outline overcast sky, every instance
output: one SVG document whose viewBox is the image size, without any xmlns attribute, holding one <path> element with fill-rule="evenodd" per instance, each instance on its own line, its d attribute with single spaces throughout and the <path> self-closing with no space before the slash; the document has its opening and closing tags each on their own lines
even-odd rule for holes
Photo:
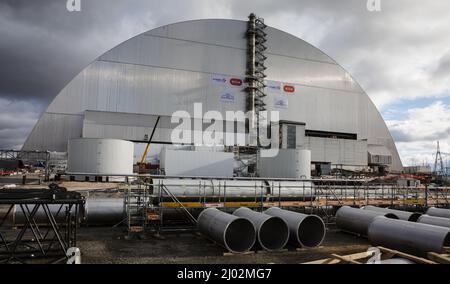
<svg viewBox="0 0 450 284">
<path fill-rule="evenodd" d="M 381 12 L 371 12 L 367 10 L 367 0 L 330 0 L 326 1 L 276 0 L 163 0 L 80 0 L 81 12 L 67 12 L 65 0 L 0 0 L 0 148 L 20 148 L 26 137 L 47 105 L 70 80 L 94 59 L 116 45 L 129 38 L 150 29 L 182 20 L 209 18 L 227 18 L 245 20 L 251 11 L 265 19 L 267 24 L 298 36 L 324 51 L 350 72 L 365 90 L 381 112 L 395 140 L 404 164 L 419 164 L 432 161 L 436 141 L 440 139 L 442 151 L 450 152 L 450 0 L 423 1 L 417 0 L 380 0 Z"/>
</svg>

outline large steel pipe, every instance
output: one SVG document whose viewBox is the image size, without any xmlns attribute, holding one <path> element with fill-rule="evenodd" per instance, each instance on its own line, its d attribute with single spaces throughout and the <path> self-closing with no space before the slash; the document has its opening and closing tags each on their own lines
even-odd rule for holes
<svg viewBox="0 0 450 284">
<path fill-rule="evenodd" d="M 123 198 L 87 198 L 86 201 L 84 215 L 84 223 L 91 226 L 114 225 L 124 220 L 126 217 Z"/>
<path fill-rule="evenodd" d="M 198 229 L 205 235 L 223 246 L 231 252 L 236 253 L 242 253 L 251 249 L 256 241 L 256 232 L 255 227 L 252 222 L 244 218 L 238 217 L 218 210 L 214 208 L 209 208 L 202 211 L 197 219 L 198 225 Z"/>
<path fill-rule="evenodd" d="M 443 253 L 443 246 L 450 246 L 450 228 L 436 226 L 427 224 L 410 222 L 402 220 L 396 220 L 387 218 L 383 216 L 377 216 L 369 226 L 368 233 L 369 240 L 373 246 L 382 246 L 419 256 L 425 256 L 429 252 Z"/>
<path fill-rule="evenodd" d="M 450 228 L 450 218 L 437 217 L 424 214 L 425 215 L 420 216 L 417 222 L 419 223 L 423 223 L 437 226 L 446 227 Z"/>
<path fill-rule="evenodd" d="M 198 201 L 200 198 L 207 201 L 225 200 L 229 201 L 254 200 L 264 200 L 268 195 L 277 200 L 310 200 L 314 198 L 313 190 L 314 186 L 311 182 L 291 182 L 287 181 L 267 182 L 263 180 L 220 180 L 174 179 L 152 179 L 152 185 L 153 194 L 160 195 L 163 201 L 171 201 L 168 191 L 180 200 L 187 201 Z"/>
<path fill-rule="evenodd" d="M 39 206 L 33 217 L 34 221 L 37 225 L 44 224 L 48 224 L 48 218 L 42 204 L 38 205 L 34 204 L 29 204 L 27 205 L 23 204 L 21 209 L 20 205 L 13 205 L 12 209 L 9 213 L 3 224 L 3 225 L 8 226 L 23 226 L 26 222 L 26 218 L 22 210 L 22 208 L 27 212 L 27 216 L 29 217 L 35 206 Z M 50 212 L 53 217 L 58 222 L 64 222 L 66 219 L 66 213 L 69 207 L 65 203 L 64 205 L 58 204 L 48 204 L 48 208 Z M 0 209 L 0 220 L 4 219 L 10 205 L 4 206 Z M 78 222 L 80 222 L 83 216 L 84 206 L 80 206 L 78 214 Z M 70 211 L 71 215 L 75 214 L 75 206 L 73 206 Z"/>
<path fill-rule="evenodd" d="M 124 220 L 126 216 L 124 206 L 124 202 L 123 198 L 87 198 L 84 206 L 80 206 L 78 214 L 79 220 L 82 224 L 90 226 L 95 226 L 114 225 Z M 24 224 L 26 220 L 19 205 L 14 205 L 14 206 L 4 224 L 10 226 L 19 226 Z M 57 222 L 63 222 L 66 217 L 66 211 L 68 207 L 65 205 L 62 206 L 58 204 L 49 204 L 48 206 L 52 215 L 53 215 Z M 34 216 L 34 219 L 37 224 L 43 224 L 48 222 L 47 216 L 41 204 Z M 0 211 L 0 217 L 2 218 L 6 212 L 6 207 L 3 207 Z M 28 205 L 29 211 L 31 211 L 35 205 Z M 75 207 L 71 207 L 71 214 L 75 213 Z M 25 205 L 23 205 L 24 209 L 26 210 Z"/>
<path fill-rule="evenodd" d="M 241 207 L 233 212 L 233 215 L 240 217 L 245 218 L 251 221 L 254 225 L 256 229 L 257 237 L 259 245 L 264 249 L 268 251 L 273 251 L 282 249 L 285 246 L 289 239 L 289 228 L 286 222 L 282 218 L 261 213 L 257 212 L 245 207 Z"/>
<path fill-rule="evenodd" d="M 289 239 L 292 244 L 297 246 L 306 247 L 314 247 L 319 246 L 322 242 L 325 236 L 325 225 L 322 219 L 315 215 L 309 215 L 303 214 L 281 209 L 277 207 L 272 207 L 263 212 L 265 214 L 282 218 L 289 226 L 290 235 Z"/>
<path fill-rule="evenodd" d="M 398 219 L 408 221 L 416 222 L 417 220 L 421 215 L 420 213 L 416 213 L 398 210 L 392 209 L 384 208 L 368 205 L 363 207 L 364 210 L 366 210 L 382 212 L 395 214 L 398 218 Z"/>
<path fill-rule="evenodd" d="M 383 216 L 394 219 L 398 219 L 398 217 L 391 213 L 382 212 L 378 211 L 362 210 L 358 208 L 354 208 L 347 206 L 342 206 L 336 213 L 336 224 L 341 230 L 353 233 L 364 236 L 367 236 L 367 231 L 370 224 L 376 216 Z"/>
<path fill-rule="evenodd" d="M 450 209 L 444 209 L 440 208 L 430 207 L 426 212 L 427 216 L 428 215 L 437 217 L 450 218 Z"/>
</svg>

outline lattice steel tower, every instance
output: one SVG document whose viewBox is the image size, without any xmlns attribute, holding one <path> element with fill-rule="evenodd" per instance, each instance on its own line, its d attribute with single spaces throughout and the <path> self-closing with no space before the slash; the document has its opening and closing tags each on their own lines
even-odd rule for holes
<svg viewBox="0 0 450 284">
<path fill-rule="evenodd" d="M 435 158 L 434 169 L 434 173 L 438 175 L 438 174 L 442 174 L 443 176 L 446 172 L 446 168 L 444 166 L 443 160 L 442 158 L 442 154 L 440 150 L 439 140 L 438 142 L 437 140 L 437 148 Z M 440 167 L 440 170 L 437 169 Z"/>
<path fill-rule="evenodd" d="M 264 81 L 266 77 L 265 72 L 266 68 L 265 61 L 267 58 L 264 53 L 267 48 L 265 44 L 267 42 L 265 29 L 268 27 L 264 24 L 264 19 L 256 17 L 252 12 L 249 17 L 247 32 L 247 65 L 246 80 L 247 86 L 246 90 L 247 94 L 246 110 L 249 114 L 249 121 L 247 130 L 251 133 L 256 134 L 259 138 L 259 126 L 263 121 L 260 112 L 266 110 L 266 105 L 264 101 L 266 95 L 264 90 L 266 86 Z M 257 145 L 255 142 L 259 144 L 259 139 L 253 139 L 256 137 L 250 137 L 250 144 Z"/>
</svg>

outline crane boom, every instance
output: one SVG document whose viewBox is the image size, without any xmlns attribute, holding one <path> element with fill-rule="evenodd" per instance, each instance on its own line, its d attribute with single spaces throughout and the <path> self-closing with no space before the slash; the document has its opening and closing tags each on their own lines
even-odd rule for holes
<svg viewBox="0 0 450 284">
<path fill-rule="evenodd" d="M 160 119 L 160 116 L 158 116 L 154 127 L 153 128 L 151 135 L 148 141 L 144 152 L 141 158 L 140 162 L 142 165 L 145 161 L 147 157 L 150 145 L 155 132 L 155 131 Z"/>
</svg>

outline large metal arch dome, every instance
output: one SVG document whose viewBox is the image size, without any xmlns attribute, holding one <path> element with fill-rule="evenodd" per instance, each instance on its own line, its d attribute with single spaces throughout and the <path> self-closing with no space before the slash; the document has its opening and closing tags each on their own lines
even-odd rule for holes
<svg viewBox="0 0 450 284">
<path fill-rule="evenodd" d="M 188 21 L 166 25 L 140 34 L 118 45 L 97 58 L 69 82 L 53 100 L 38 121 L 23 146 L 23 150 L 44 150 L 66 152 L 69 138 L 89 137 L 94 138 L 116 138 L 134 141 L 144 141 L 144 133 L 151 131 L 155 121 L 151 118 L 158 115 L 167 116 L 177 110 L 184 109 L 192 113 L 193 102 L 203 102 L 205 111 L 211 109 L 223 112 L 227 110 L 244 110 L 244 94 L 241 90 L 230 88 L 235 94 L 232 101 L 222 101 L 220 95 L 227 88 L 213 82 L 215 76 L 244 78 L 246 67 L 246 21 L 221 19 L 205 19 Z M 394 141 L 382 117 L 366 93 L 348 72 L 322 51 L 301 39 L 275 28 L 267 27 L 267 79 L 275 84 L 295 86 L 295 93 L 269 92 L 267 99 L 268 110 L 276 108 L 274 101 L 279 97 L 289 103 L 281 112 L 281 119 L 306 122 L 306 129 L 356 134 L 358 139 L 367 140 L 367 144 L 389 151 L 392 157 L 391 169 L 401 171 L 402 165 Z"/>
</svg>

